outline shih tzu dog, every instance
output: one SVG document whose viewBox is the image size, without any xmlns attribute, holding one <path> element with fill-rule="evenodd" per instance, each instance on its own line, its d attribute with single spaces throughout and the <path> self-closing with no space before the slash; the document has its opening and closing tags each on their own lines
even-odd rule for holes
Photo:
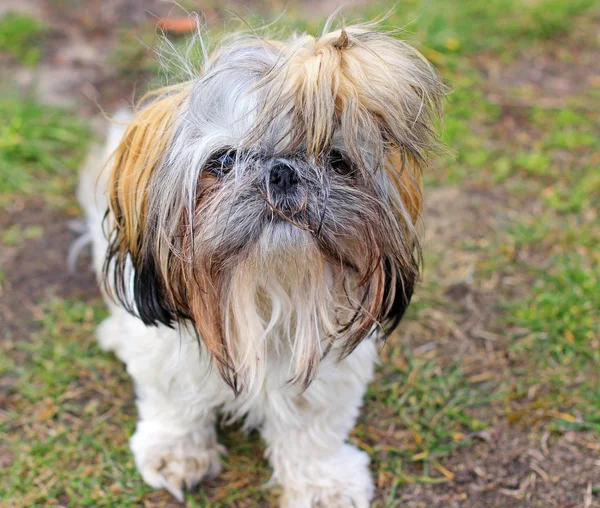
<svg viewBox="0 0 600 508">
<path fill-rule="evenodd" d="M 282 507 L 368 507 L 374 491 L 367 454 L 346 443 L 377 360 L 377 344 L 397 326 L 410 301 L 419 266 L 419 246 L 416 226 L 421 209 L 421 173 L 436 142 L 436 122 L 445 88 L 435 69 L 415 50 L 393 36 L 366 25 L 326 32 L 321 37 L 295 36 L 283 42 L 251 36 L 233 36 L 204 58 L 202 70 L 185 82 L 159 90 L 144 97 L 133 114 L 118 114 L 103 154 L 95 154 L 81 179 L 79 195 L 93 242 L 94 262 L 111 314 L 98 328 L 99 343 L 124 361 L 136 384 L 139 421 L 130 445 L 143 480 L 153 488 L 165 488 L 182 501 L 184 488 L 192 489 L 204 478 L 219 474 L 222 449 L 214 430 L 217 410 L 262 432 L 275 481 L 282 485 Z"/>
</svg>

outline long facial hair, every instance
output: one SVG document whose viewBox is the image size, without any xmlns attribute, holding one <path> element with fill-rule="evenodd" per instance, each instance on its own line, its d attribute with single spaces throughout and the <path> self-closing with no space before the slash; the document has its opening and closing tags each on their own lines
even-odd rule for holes
<svg viewBox="0 0 600 508">
<path fill-rule="evenodd" d="M 323 355 L 334 348 L 343 359 L 370 333 L 388 334 L 396 327 L 409 303 L 418 273 L 420 251 L 415 226 L 421 210 L 421 172 L 436 142 L 435 125 L 445 87 L 434 69 L 419 53 L 392 36 L 363 27 L 351 27 L 314 38 L 306 35 L 282 42 L 238 38 L 207 57 L 202 75 L 175 87 L 165 88 L 145 98 L 110 163 L 109 207 L 110 245 L 105 264 L 105 279 L 110 292 L 129 310 L 149 325 L 191 323 L 213 358 L 221 375 L 236 393 L 259 388 L 264 376 L 268 356 L 290 350 L 290 381 L 308 386 Z M 292 193 L 281 195 L 274 191 L 271 175 L 276 164 L 288 166 L 296 184 Z"/>
</svg>

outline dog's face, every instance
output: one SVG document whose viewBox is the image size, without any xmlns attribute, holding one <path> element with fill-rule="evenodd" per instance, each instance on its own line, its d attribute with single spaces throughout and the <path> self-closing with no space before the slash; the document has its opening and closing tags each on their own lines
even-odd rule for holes
<svg viewBox="0 0 600 508">
<path fill-rule="evenodd" d="M 218 50 L 207 62 L 200 78 L 153 94 L 133 120 L 113 158 L 109 192 L 111 233 L 105 271 L 119 300 L 149 325 L 191 322 L 214 357 L 221 375 L 237 391 L 248 389 L 261 379 L 271 334 L 278 334 L 292 348 L 290 378 L 308 385 L 320 358 L 332 344 L 344 355 L 350 353 L 363 338 L 377 329 L 392 330 L 407 307 L 418 272 L 418 243 L 415 226 L 421 207 L 421 169 L 435 140 L 434 121 L 445 88 L 435 71 L 417 52 L 389 35 L 352 27 L 316 38 L 305 36 L 286 42 L 239 40 Z"/>
</svg>

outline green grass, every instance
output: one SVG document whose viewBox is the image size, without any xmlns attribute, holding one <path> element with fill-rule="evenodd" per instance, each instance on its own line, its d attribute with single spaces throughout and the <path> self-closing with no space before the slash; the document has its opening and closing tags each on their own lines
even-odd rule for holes
<svg viewBox="0 0 600 508">
<path fill-rule="evenodd" d="M 600 387 L 600 254 L 600 175 L 598 168 L 600 149 L 600 122 L 595 90 L 591 89 L 584 94 L 562 100 L 565 106 L 558 108 L 539 107 L 534 103 L 519 110 L 530 134 L 510 143 L 505 148 L 515 150 L 508 158 L 502 179 L 513 196 L 518 196 L 523 208 L 507 224 L 496 245 L 496 264 L 486 267 L 510 274 L 521 282 L 516 295 L 506 299 L 502 320 L 512 339 L 509 351 L 516 364 L 509 396 L 521 400 L 525 407 L 511 416 L 511 421 L 526 420 L 544 407 L 548 418 L 558 411 L 568 418 L 556 420 L 558 428 L 584 428 L 599 431 Z M 530 401 L 527 394 L 533 389 L 537 395 Z M 519 96 L 522 90 L 515 90 L 514 95 Z"/>
<path fill-rule="evenodd" d="M 492 165 L 503 155 L 495 150 L 490 150 L 488 146 L 491 135 L 491 126 L 499 120 L 500 108 L 489 102 L 478 87 L 481 77 L 472 69 L 466 68 L 452 80 L 453 91 L 449 94 L 443 126 L 443 140 L 450 153 L 440 158 L 435 171 L 425 175 L 427 185 L 443 185 L 460 183 L 466 180 L 484 180 Z"/>
<path fill-rule="evenodd" d="M 443 368 L 434 354 L 415 355 L 411 350 L 400 351 L 395 349 L 387 358 L 376 383 L 371 386 L 366 397 L 366 412 L 365 421 L 376 427 L 382 425 L 381 432 L 385 435 L 385 425 L 395 421 L 403 430 L 392 440 L 379 440 L 371 431 L 365 432 L 362 426 L 355 434 L 357 438 L 365 440 L 366 448 L 377 456 L 378 452 L 385 452 L 385 461 L 381 462 L 380 467 L 396 476 L 413 476 L 403 471 L 402 464 L 419 462 L 423 465 L 422 479 L 432 475 L 432 481 L 445 479 L 438 473 L 434 475 L 433 465 L 452 450 L 468 443 L 467 434 L 484 429 L 487 425 L 471 415 L 469 411 L 484 399 L 484 390 L 477 390 L 464 376 L 460 360 Z M 380 418 L 383 411 L 385 418 Z"/>
<path fill-rule="evenodd" d="M 518 250 L 529 253 L 527 262 L 516 268 L 532 286 L 523 297 L 508 302 L 504 318 L 510 326 L 527 330 L 516 335 L 511 348 L 512 353 L 523 368 L 522 379 L 525 387 L 541 385 L 542 398 L 553 403 L 555 410 L 576 411 L 579 424 L 600 431 L 598 416 L 600 410 L 600 289 L 600 219 L 597 215 L 598 205 L 598 187 L 596 168 L 582 167 L 560 177 L 544 192 L 539 200 L 544 214 L 514 223 L 510 233 Z M 547 175 L 543 173 L 537 177 L 546 179 Z"/>
<path fill-rule="evenodd" d="M 90 139 L 90 133 L 84 121 L 66 109 L 44 106 L 30 99 L 5 94 L 0 96 L 0 205 L 7 203 L 16 195 L 40 195 L 51 198 L 53 196 L 59 200 L 73 190 L 78 168 L 81 163 Z"/>
<path fill-rule="evenodd" d="M 0 483 L 0 498 L 11 500 L 18 505 L 58 504 L 68 499 L 80 506 L 94 504 L 102 499 L 103 490 L 118 477 L 118 486 L 140 485 L 127 446 L 128 434 L 132 431 L 135 423 L 130 384 L 125 373 L 111 357 L 101 352 L 93 340 L 93 327 L 104 311 L 83 302 L 76 303 L 52 300 L 41 311 L 38 330 L 30 340 L 3 340 L 3 378 L 10 381 L 9 402 L 2 426 L 2 438 L 12 446 L 13 461 Z M 11 363 L 5 355 L 9 351 L 18 359 Z"/>
<path fill-rule="evenodd" d="M 0 53 L 6 53 L 26 66 L 33 66 L 41 60 L 43 36 L 46 31 L 44 24 L 36 19 L 22 14 L 9 12 L 9 13 L 0 18 Z"/>
<path fill-rule="evenodd" d="M 391 27 L 405 27 L 410 38 L 422 44 L 427 51 L 450 55 L 454 54 L 467 55 L 484 50 L 505 51 L 512 51 L 534 40 L 550 38 L 568 29 L 573 16 L 596 4 L 591 0 L 576 0 L 569 2 L 558 0 L 533 0 L 525 2 L 518 0 L 497 0 L 465 2 L 460 0 L 408 0 L 397 4 L 390 12 L 385 24 Z M 389 3 L 376 3 L 363 12 L 365 19 L 374 19 L 389 10 Z"/>
<path fill-rule="evenodd" d="M 547 270 L 536 272 L 537 280 L 534 284 L 531 295 L 523 301 L 514 303 L 510 310 L 511 321 L 518 325 L 526 327 L 531 333 L 514 343 L 512 347 L 514 352 L 536 358 L 541 367 L 552 374 L 551 378 L 555 389 L 562 391 L 568 388 L 574 403 L 579 398 L 587 403 L 581 408 L 588 417 L 597 417 L 600 410 L 600 393 L 597 388 L 599 382 L 600 348 L 600 263 L 589 264 L 583 256 L 575 254 L 556 256 Z M 583 376 L 584 380 L 575 381 Z"/>
<path fill-rule="evenodd" d="M 31 226 L 23 228 L 17 224 L 12 226 L 2 233 L 0 237 L 0 243 L 9 246 L 17 245 L 26 240 L 34 239 L 42 237 L 44 233 L 43 229 L 39 226 Z"/>
</svg>

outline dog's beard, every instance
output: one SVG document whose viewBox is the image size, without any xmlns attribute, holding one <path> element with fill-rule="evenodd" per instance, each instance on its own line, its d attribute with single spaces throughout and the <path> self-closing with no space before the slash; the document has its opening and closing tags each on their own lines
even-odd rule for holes
<svg viewBox="0 0 600 508">
<path fill-rule="evenodd" d="M 271 193 L 260 162 L 254 161 L 253 167 L 241 170 L 242 178 L 236 183 L 234 174 L 223 180 L 200 184 L 195 213 L 186 218 L 180 235 L 154 228 L 147 238 L 152 242 L 166 280 L 165 288 L 167 300 L 194 322 L 204 342 L 215 358 L 223 376 L 236 391 L 251 391 L 262 383 L 270 351 L 290 357 L 289 381 L 308 386 L 322 357 L 332 347 L 344 354 L 351 352 L 365 335 L 381 326 L 380 318 L 389 302 L 389 284 L 404 293 L 397 298 L 408 300 L 416 270 L 412 257 L 411 232 L 403 230 L 403 222 L 398 221 L 381 200 L 363 190 L 348 176 L 312 178 L 320 169 L 302 163 L 298 173 L 301 183 L 293 194 L 278 198 Z M 401 278 L 399 254 L 409 256 L 411 262 Z M 151 200 L 149 218 L 164 206 Z M 176 222 L 173 216 L 158 221 L 165 224 Z M 398 252 L 401 244 L 408 252 Z"/>
<path fill-rule="evenodd" d="M 247 390 L 251 392 L 260 385 L 265 373 L 267 358 L 280 355 L 290 358 L 288 381 L 305 384 L 311 379 L 320 358 L 327 348 L 327 337 L 334 333 L 334 324 L 329 320 L 336 312 L 331 269 L 326 264 L 307 233 L 287 224 L 277 223 L 267 227 L 246 258 L 231 272 L 231 284 L 226 298 L 224 322 L 227 347 L 233 356 L 232 361 Z"/>
</svg>

